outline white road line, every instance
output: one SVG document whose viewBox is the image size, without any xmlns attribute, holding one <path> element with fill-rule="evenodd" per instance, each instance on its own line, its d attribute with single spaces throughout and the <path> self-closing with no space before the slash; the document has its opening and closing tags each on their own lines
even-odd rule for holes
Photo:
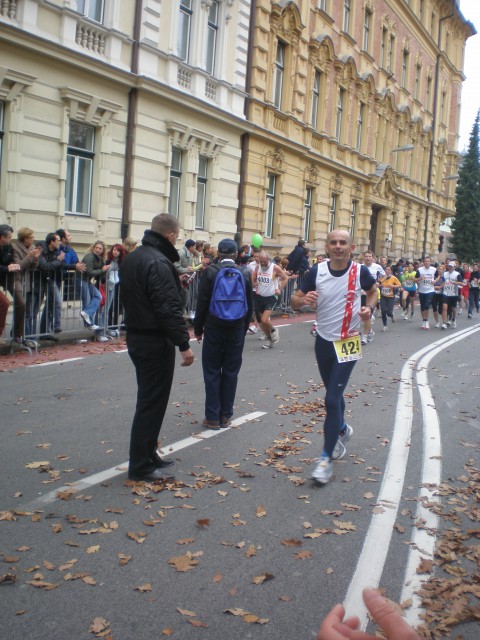
<svg viewBox="0 0 480 640">
<path fill-rule="evenodd" d="M 401 373 L 394 429 L 384 475 L 377 502 L 386 501 L 392 508 L 385 509 L 383 513 L 373 514 L 359 559 L 344 601 L 344 605 L 349 616 L 355 615 L 359 617 L 362 629 L 366 628 L 368 619 L 362 596 L 363 589 L 368 586 L 377 587 L 381 578 L 402 494 L 409 452 L 411 429 L 413 420 L 412 401 L 412 382 L 413 370 L 421 357 L 431 351 L 439 352 L 444 348 L 479 330 L 480 324 L 446 337 L 425 347 L 411 356 L 404 365 Z M 430 455 L 430 451 L 423 455 Z"/>
<path fill-rule="evenodd" d="M 72 491 L 73 488 L 76 493 L 86 490 L 93 486 L 111 479 L 119 475 L 126 473 L 128 466 L 128 461 L 120 464 L 73 483 L 55 489 L 36 499 L 28 504 L 15 509 L 29 510 L 38 509 L 57 500 L 57 496 L 58 492 Z M 207 430 L 165 446 L 159 451 L 171 454 L 185 448 L 226 432 L 232 428 L 254 420 L 266 414 L 267 412 L 257 411 L 242 416 L 233 420 L 231 426 L 220 430 Z"/>
<path fill-rule="evenodd" d="M 58 360 L 42 363 L 30 365 L 27 366 L 27 368 L 42 367 L 54 365 L 57 365 L 70 362 L 82 360 L 85 358 L 83 357 L 74 357 L 76 358 L 71 358 L 62 360 Z"/>
</svg>

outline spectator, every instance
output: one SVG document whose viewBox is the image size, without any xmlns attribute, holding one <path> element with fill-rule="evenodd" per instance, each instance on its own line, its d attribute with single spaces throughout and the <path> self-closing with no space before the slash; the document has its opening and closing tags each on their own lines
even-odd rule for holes
<svg viewBox="0 0 480 640">
<path fill-rule="evenodd" d="M 20 266 L 21 272 L 15 273 L 14 301 L 19 301 L 15 317 L 15 325 L 14 329 L 15 341 L 29 347 L 35 347 L 31 340 L 26 340 L 24 336 L 33 336 L 36 331 L 36 317 L 38 313 L 40 299 L 39 294 L 40 278 L 35 278 L 32 271 L 38 268 L 39 258 L 42 250 L 40 246 L 35 246 L 34 232 L 30 228 L 22 227 L 17 234 L 17 240 L 12 245 L 14 262 Z M 35 326 L 32 334 L 33 325 L 32 318 L 35 298 L 36 299 Z M 26 321 L 25 318 L 25 307 L 26 309 Z"/>
<path fill-rule="evenodd" d="M 119 333 L 118 329 L 120 309 L 120 286 L 119 269 L 122 261 L 126 254 L 125 248 L 122 244 L 116 243 L 110 249 L 107 253 L 107 264 L 109 267 L 107 275 L 106 300 L 106 307 L 105 312 L 107 315 L 107 334 L 111 337 L 118 337 Z"/>
<path fill-rule="evenodd" d="M 190 277 L 194 270 L 193 265 L 193 256 L 195 252 L 195 241 L 189 238 L 178 252 L 180 260 L 174 265 L 178 275 L 179 275 L 182 286 L 183 313 L 185 314 L 188 301 L 188 284 Z"/>
<path fill-rule="evenodd" d="M 124 239 L 123 244 L 124 247 L 127 255 L 137 248 L 138 242 L 132 238 L 128 237 Z"/>
<path fill-rule="evenodd" d="M 20 271 L 20 265 L 14 263 L 13 250 L 11 243 L 13 230 L 9 225 L 3 224 L 0 227 L 0 285 L 4 290 L 12 293 L 14 284 L 14 274 Z M 0 339 L 2 339 L 5 330 L 7 314 L 9 307 L 9 300 L 5 294 L 0 291 Z"/>
<path fill-rule="evenodd" d="M 46 298 L 40 321 L 40 333 L 43 335 L 54 333 L 61 333 L 61 322 L 62 300 L 61 289 L 63 265 L 65 254 L 60 249 L 60 237 L 55 233 L 49 233 L 46 237 L 44 246 L 39 258 L 39 268 L 41 272 L 45 289 Z"/>
<path fill-rule="evenodd" d="M 105 281 L 105 273 L 109 268 L 105 261 L 106 257 L 106 249 L 105 244 L 101 241 L 97 241 L 89 250 L 82 260 L 86 265 L 86 269 L 85 273 L 88 281 L 88 286 L 91 297 L 95 296 L 94 288 L 100 291 L 101 284 L 104 289 Z M 95 332 L 95 339 L 100 342 L 105 342 L 109 340 L 105 334 L 105 319 L 102 301 L 103 297 L 100 292 L 100 300 L 97 306 L 97 313 L 96 324 L 94 317 L 85 317 L 86 315 L 82 310 L 81 314 L 89 328 Z M 90 282 L 93 278 L 95 282 L 95 286 Z"/>
<path fill-rule="evenodd" d="M 73 285 L 73 296 L 76 298 L 81 297 L 82 310 L 89 315 L 94 315 L 97 307 L 93 299 L 90 298 L 87 282 L 82 276 L 86 269 L 86 265 L 80 261 L 77 254 L 71 245 L 72 239 L 70 232 L 65 229 L 61 228 L 56 231 L 60 238 L 60 249 L 65 254 L 64 263 L 64 269 L 70 272 L 64 280 L 64 289 Z M 78 278 L 73 272 L 79 273 Z"/>
<path fill-rule="evenodd" d="M 243 244 L 240 248 L 235 261 L 237 265 L 245 265 L 249 262 L 250 258 L 250 248 L 248 244 Z"/>
<path fill-rule="evenodd" d="M 289 255 L 288 258 L 288 271 L 291 271 L 293 273 L 298 273 L 300 269 L 300 265 L 304 264 L 305 254 L 304 247 L 305 249 L 305 240 L 300 239 L 297 244 L 297 245 Z"/>
<path fill-rule="evenodd" d="M 202 426 L 215 430 L 230 426 L 233 413 L 238 376 L 241 366 L 245 337 L 253 310 L 253 293 L 251 276 L 246 268 L 236 265 L 237 246 L 234 240 L 227 238 L 221 241 L 218 246 L 220 262 L 206 271 L 199 288 L 197 308 L 194 320 L 194 332 L 199 344 L 203 338 L 202 359 L 202 367 L 205 386 L 205 418 Z M 212 303 L 214 290 L 217 290 L 217 279 L 222 271 L 227 268 L 231 269 L 221 275 L 234 283 L 238 282 L 239 290 L 243 292 L 243 305 L 238 303 L 237 299 L 230 300 L 230 308 L 221 308 L 217 314 Z M 226 316 L 233 319 L 222 317 L 222 311 L 226 311 Z M 230 286 L 229 291 L 235 291 L 235 287 Z"/>
</svg>

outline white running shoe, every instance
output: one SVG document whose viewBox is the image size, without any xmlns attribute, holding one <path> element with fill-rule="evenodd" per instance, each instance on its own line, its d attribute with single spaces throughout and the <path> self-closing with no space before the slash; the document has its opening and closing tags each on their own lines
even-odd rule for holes
<svg viewBox="0 0 480 640">
<path fill-rule="evenodd" d="M 266 339 L 265 344 L 262 345 L 262 349 L 271 349 L 273 346 L 273 342 L 270 340 Z"/>
<path fill-rule="evenodd" d="M 424 327 L 427 330 L 431 329 L 430 328 L 429 322 L 427 321 L 426 320 Z"/>
<path fill-rule="evenodd" d="M 251 334 L 256 334 L 258 330 L 256 326 L 256 325 L 253 324 L 249 326 L 248 331 Z"/>
<path fill-rule="evenodd" d="M 278 343 L 279 339 L 279 334 L 278 329 L 272 329 L 271 332 L 271 342 L 274 344 Z"/>
<path fill-rule="evenodd" d="M 337 460 L 335 459 L 340 459 L 344 457 L 346 453 L 346 444 L 350 439 L 353 433 L 353 429 L 348 423 L 345 427 L 345 431 L 341 434 L 339 436 L 332 455 L 332 459 Z"/>
<path fill-rule="evenodd" d="M 393 314 L 391 319 L 392 323 L 396 323 L 396 318 L 394 314 Z"/>
<path fill-rule="evenodd" d="M 267 340 L 267 338 L 265 334 L 262 334 L 259 338 L 259 340 L 263 341 Z"/>
<path fill-rule="evenodd" d="M 457 324 L 456 326 L 456 320 L 452 320 L 451 326 L 453 327 L 451 328 L 456 328 Z"/>
<path fill-rule="evenodd" d="M 460 307 L 457 311 L 457 312 L 460 316 L 462 313 L 462 308 Z"/>
<path fill-rule="evenodd" d="M 362 335 L 361 339 L 361 343 L 362 345 L 366 345 L 368 341 L 366 336 L 364 335 Z"/>
<path fill-rule="evenodd" d="M 374 331 L 371 329 L 368 334 L 367 338 L 367 342 L 373 342 L 374 335 Z"/>
<path fill-rule="evenodd" d="M 323 458 L 323 456 L 319 461 L 314 470 L 312 474 L 312 479 L 320 484 L 326 484 L 331 478 L 333 474 L 333 464 L 331 460 L 327 457 Z"/>
<path fill-rule="evenodd" d="M 81 311 L 80 314 L 85 323 L 88 327 L 91 327 L 93 323 L 89 316 L 85 311 Z"/>
<path fill-rule="evenodd" d="M 102 343 L 110 341 L 109 340 L 109 338 L 105 335 L 101 334 L 97 336 L 96 335 L 95 340 L 98 342 L 102 342 Z"/>
<path fill-rule="evenodd" d="M 382 328 L 382 332 L 384 332 L 388 331 L 388 327 L 387 326 L 383 326 Z"/>
<path fill-rule="evenodd" d="M 441 327 L 441 323 L 439 322 L 438 321 L 435 325 L 435 328 L 439 328 Z"/>
<path fill-rule="evenodd" d="M 443 323 L 441 326 L 442 331 L 443 330 L 446 330 L 448 327 L 447 323 Z"/>
</svg>

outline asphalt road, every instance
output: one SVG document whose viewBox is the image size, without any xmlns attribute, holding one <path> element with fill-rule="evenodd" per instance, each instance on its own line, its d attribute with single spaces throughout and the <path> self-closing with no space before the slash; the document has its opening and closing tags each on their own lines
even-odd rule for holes
<svg viewBox="0 0 480 640">
<path fill-rule="evenodd" d="M 422 501 L 437 500 L 435 478 L 446 484 L 465 475 L 465 469 L 479 467 L 480 370 L 476 354 L 480 325 L 462 315 L 455 330 L 421 332 L 418 323 L 399 322 L 384 334 L 377 319 L 375 339 L 355 368 L 347 397 L 347 412 L 354 431 L 346 457 L 335 464 L 334 480 L 322 489 L 308 479 L 322 446 L 323 398 L 308 325 L 300 321 L 280 329 L 280 344 L 266 352 L 256 336 L 248 336 L 237 394 L 235 427 L 214 433 L 203 430 L 203 388 L 199 344 L 192 344 L 198 360 L 188 369 L 177 367 L 169 408 L 161 434 L 163 451 L 175 458 L 175 483 L 159 488 L 128 483 L 125 471 L 135 395 L 134 371 L 126 352 L 91 355 L 75 361 L 20 368 L 1 374 L 2 486 L 0 497 L 1 582 L 0 615 L 2 637 L 58 640 L 103 637 L 123 640 L 170 637 L 183 638 L 288 640 L 314 637 L 323 616 L 336 602 L 345 600 L 362 615 L 358 593 L 363 585 L 380 585 L 394 601 L 403 601 L 416 578 L 419 559 L 410 554 L 416 549 L 424 560 L 432 557 L 433 528 L 421 544 L 412 539 L 422 529 L 417 511 L 421 492 L 432 492 Z M 465 514 L 466 497 L 441 497 L 448 505 L 458 499 L 459 528 L 476 527 Z M 459 626 L 465 640 L 479 638 L 478 621 Z M 439 518 L 434 530 L 449 529 L 452 521 Z M 418 621 L 416 596 L 407 614 Z"/>
</svg>

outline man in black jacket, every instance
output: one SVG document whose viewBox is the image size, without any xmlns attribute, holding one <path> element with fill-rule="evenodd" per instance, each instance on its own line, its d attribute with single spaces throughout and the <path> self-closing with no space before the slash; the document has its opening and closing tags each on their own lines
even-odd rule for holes
<svg viewBox="0 0 480 640">
<path fill-rule="evenodd" d="M 46 236 L 44 249 L 40 255 L 38 266 L 44 280 L 46 293 L 46 300 L 42 313 L 40 323 L 40 334 L 47 335 L 50 339 L 50 332 L 61 333 L 62 296 L 61 289 L 65 254 L 60 248 L 60 237 L 55 233 L 50 233 Z"/>
<path fill-rule="evenodd" d="M 241 365 L 244 343 L 253 309 L 253 296 L 252 283 L 248 270 L 236 265 L 237 247 L 234 240 L 228 238 L 221 241 L 218 246 L 219 263 L 208 267 L 200 279 L 195 317 L 193 323 L 195 336 L 200 343 L 203 337 L 202 364 L 205 386 L 205 416 L 203 426 L 216 430 L 230 425 L 232 416 L 238 376 Z M 238 319 L 232 320 L 220 319 L 213 314 L 210 307 L 215 281 L 219 272 L 228 267 L 239 269 L 244 278 L 245 290 L 246 313 Z"/>
<path fill-rule="evenodd" d="M 178 346 L 182 359 L 181 366 L 190 366 L 195 358 L 189 344 L 189 335 L 182 313 L 181 285 L 173 264 L 180 259 L 174 245 L 179 233 L 178 221 L 174 216 L 164 213 L 153 217 L 150 230 L 145 231 L 141 246 L 126 256 L 120 267 L 121 299 L 124 306 L 128 353 L 135 367 L 138 387 L 136 409 L 132 424 L 129 460 L 129 478 L 136 481 L 151 481 L 165 479 L 164 468 L 174 464 L 173 460 L 161 459 L 157 452 L 157 441 L 167 407 L 172 384 L 175 364 L 175 346 Z"/>
<path fill-rule="evenodd" d="M 9 225 L 3 224 L 0 227 L 0 286 L 6 291 L 13 293 L 14 273 L 20 270 L 20 265 L 14 264 L 13 251 L 11 243 L 12 234 L 13 230 Z M 9 300 L 5 294 L 0 291 L 0 338 L 1 340 L 5 329 L 7 315 L 9 306 Z M 23 336 L 23 327 L 21 334 Z"/>
</svg>

